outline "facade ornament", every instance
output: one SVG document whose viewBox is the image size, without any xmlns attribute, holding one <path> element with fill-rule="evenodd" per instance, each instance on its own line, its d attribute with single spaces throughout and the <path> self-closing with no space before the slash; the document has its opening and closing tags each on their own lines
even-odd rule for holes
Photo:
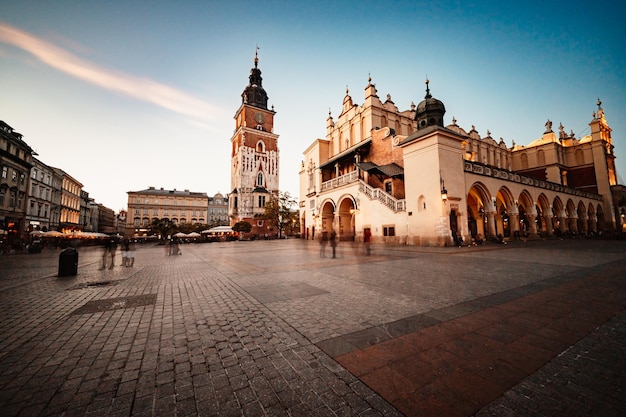
<svg viewBox="0 0 626 417">
<path fill-rule="evenodd" d="M 545 125 L 546 129 L 545 133 L 552 132 L 552 121 L 551 121 L 548 119 Z"/>
</svg>

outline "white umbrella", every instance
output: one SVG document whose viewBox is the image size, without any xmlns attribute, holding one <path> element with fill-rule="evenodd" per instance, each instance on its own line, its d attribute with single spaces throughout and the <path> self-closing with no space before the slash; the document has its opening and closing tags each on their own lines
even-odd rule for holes
<svg viewBox="0 0 626 417">
<path fill-rule="evenodd" d="M 187 235 L 189 237 L 196 238 L 202 236 L 198 233 L 196 232 L 192 232 Z"/>
<path fill-rule="evenodd" d="M 34 230 L 29 233 L 32 235 L 42 235 L 45 233 L 42 231 L 38 230 Z M 1 231 L 0 233 L 1 235 Z"/>
<path fill-rule="evenodd" d="M 63 237 L 64 235 L 63 233 L 56 231 L 47 231 L 42 234 L 42 236 L 49 237 Z"/>
<path fill-rule="evenodd" d="M 184 237 L 188 237 L 188 235 L 182 232 L 179 232 L 175 234 L 172 236 L 180 238 Z"/>
</svg>

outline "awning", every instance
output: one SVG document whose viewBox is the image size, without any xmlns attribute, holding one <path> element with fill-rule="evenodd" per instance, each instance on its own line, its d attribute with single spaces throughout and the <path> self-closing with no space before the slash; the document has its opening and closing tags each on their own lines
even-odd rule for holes
<svg viewBox="0 0 626 417">
<path fill-rule="evenodd" d="M 327 162 L 320 164 L 319 168 L 322 169 L 327 168 L 333 166 L 337 162 L 343 159 L 348 159 L 352 160 L 355 154 L 359 153 L 361 156 L 368 154 L 372 143 L 371 137 L 365 140 L 358 143 L 343 151 L 329 159 Z"/>
<path fill-rule="evenodd" d="M 360 169 L 367 172 L 372 175 L 375 175 L 379 177 L 385 176 L 393 178 L 395 177 L 399 178 L 403 178 L 404 174 L 403 168 L 395 163 L 388 164 L 384 165 L 378 165 L 374 163 L 370 162 L 361 162 L 357 164 Z"/>
</svg>

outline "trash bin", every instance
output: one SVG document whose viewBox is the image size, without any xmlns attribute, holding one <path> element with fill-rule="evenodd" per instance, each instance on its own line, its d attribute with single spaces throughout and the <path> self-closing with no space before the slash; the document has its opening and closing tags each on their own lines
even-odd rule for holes
<svg viewBox="0 0 626 417">
<path fill-rule="evenodd" d="M 77 275 L 78 259 L 78 251 L 74 248 L 67 248 L 60 252 L 59 261 L 58 276 L 68 276 Z"/>
</svg>

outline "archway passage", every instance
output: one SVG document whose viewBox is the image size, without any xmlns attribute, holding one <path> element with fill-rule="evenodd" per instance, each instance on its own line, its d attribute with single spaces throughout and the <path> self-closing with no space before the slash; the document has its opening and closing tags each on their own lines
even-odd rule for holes
<svg viewBox="0 0 626 417">
<path fill-rule="evenodd" d="M 491 200 L 488 192 L 482 183 L 475 183 L 470 189 L 467 196 L 468 229 L 472 239 L 477 239 L 481 240 L 489 236 L 488 217 L 488 204 Z"/>
<path fill-rule="evenodd" d="M 337 234 L 340 241 L 354 241 L 356 232 L 355 227 L 355 204 L 351 197 L 346 197 L 339 202 L 338 219 L 338 227 Z"/>
<path fill-rule="evenodd" d="M 323 235 L 330 236 L 333 230 L 334 226 L 334 215 L 335 209 L 334 205 L 330 200 L 322 204 L 320 216 L 321 216 L 321 229 L 319 232 L 320 238 L 323 238 Z"/>
</svg>

